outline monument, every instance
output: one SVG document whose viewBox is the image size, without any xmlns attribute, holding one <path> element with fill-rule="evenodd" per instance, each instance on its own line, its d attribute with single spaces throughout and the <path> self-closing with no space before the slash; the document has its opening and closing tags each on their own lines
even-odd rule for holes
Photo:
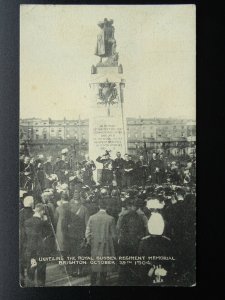
<svg viewBox="0 0 225 300">
<path fill-rule="evenodd" d="M 121 64 L 118 63 L 119 55 L 116 51 L 115 29 L 113 25 L 113 20 L 107 20 L 105 17 L 104 21 L 98 22 L 99 32 L 97 36 L 97 40 L 95 54 L 100 58 L 99 62 L 91 67 L 91 74 L 90 87 L 91 91 L 90 104 L 89 129 L 89 155 L 94 161 L 99 155 L 103 155 L 106 151 L 110 151 L 111 158 L 115 158 L 116 152 L 120 151 L 123 156 L 127 152 L 126 121 L 124 114 L 124 94 L 125 81 L 122 76 L 123 72 L 123 68 Z M 102 168 L 101 164 L 97 164 L 97 169 Z"/>
</svg>

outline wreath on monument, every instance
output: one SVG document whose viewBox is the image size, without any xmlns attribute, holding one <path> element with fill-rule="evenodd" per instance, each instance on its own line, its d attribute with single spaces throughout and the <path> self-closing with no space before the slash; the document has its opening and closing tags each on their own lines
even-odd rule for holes
<svg viewBox="0 0 225 300">
<path fill-rule="evenodd" d="M 99 85 L 99 100 L 101 100 L 97 103 L 106 104 L 113 104 L 111 105 L 118 103 L 117 97 L 118 95 L 116 87 L 116 83 L 112 83 L 107 80 L 105 81 L 107 82 L 101 83 Z"/>
</svg>

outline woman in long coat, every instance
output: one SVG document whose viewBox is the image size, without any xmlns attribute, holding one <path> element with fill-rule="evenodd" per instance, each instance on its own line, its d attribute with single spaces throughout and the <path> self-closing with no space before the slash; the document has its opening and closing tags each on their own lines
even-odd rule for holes
<svg viewBox="0 0 225 300">
<path fill-rule="evenodd" d="M 68 195 L 66 192 L 62 192 L 61 199 L 59 202 L 59 206 L 56 209 L 56 213 L 55 217 L 56 221 L 56 242 L 57 250 L 61 252 L 61 254 L 67 254 L 69 249 L 69 234 L 70 214 L 70 206 L 68 200 Z"/>
</svg>

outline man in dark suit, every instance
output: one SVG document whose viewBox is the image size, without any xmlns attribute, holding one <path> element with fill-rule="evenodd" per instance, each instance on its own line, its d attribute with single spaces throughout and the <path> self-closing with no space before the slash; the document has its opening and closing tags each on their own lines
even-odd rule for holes
<svg viewBox="0 0 225 300">
<path fill-rule="evenodd" d="M 154 184 L 159 184 L 160 171 L 159 168 L 159 161 L 157 157 L 157 154 L 154 152 L 152 156 L 152 158 L 149 163 L 149 169 L 151 178 L 151 182 Z"/>
<path fill-rule="evenodd" d="M 159 158 L 159 162 L 158 160 L 159 166 L 159 184 L 161 184 L 165 182 L 165 163 L 163 155 L 163 153 L 160 153 Z"/>
<path fill-rule="evenodd" d="M 45 188 L 51 188 L 52 186 L 52 181 L 50 179 L 50 175 L 53 174 L 53 169 L 52 158 L 50 155 L 48 158 L 47 156 L 47 160 L 43 165 L 43 169 L 45 176 Z"/>
<path fill-rule="evenodd" d="M 81 162 L 80 167 L 81 165 L 81 171 L 83 182 L 84 185 L 88 185 L 90 187 L 94 184 L 93 175 L 93 171 L 97 170 L 96 169 L 96 166 L 92 159 L 91 161 L 88 154 L 85 155 L 85 160 Z"/>
<path fill-rule="evenodd" d="M 133 182 L 133 178 L 135 166 L 135 164 L 130 155 L 126 154 L 125 153 L 125 158 L 123 166 L 124 168 L 123 187 L 128 188 L 132 186 Z"/>
<path fill-rule="evenodd" d="M 117 152 L 116 155 L 117 156 L 115 160 L 113 162 L 113 170 L 115 174 L 116 178 L 117 185 L 121 190 L 122 186 L 122 182 L 123 168 L 124 160 L 121 156 L 121 153 L 119 152 Z"/>
<path fill-rule="evenodd" d="M 142 154 L 139 158 L 139 159 L 136 163 L 136 181 L 139 186 L 142 186 L 142 188 L 146 188 L 145 187 L 147 176 L 147 167 L 148 167 L 146 162 L 144 161 L 144 157 Z"/>
<path fill-rule="evenodd" d="M 43 165 L 44 172 L 49 176 L 52 174 L 53 174 L 53 167 L 52 160 L 52 156 L 49 156 L 48 158 L 47 156 L 47 160 Z"/>
<path fill-rule="evenodd" d="M 141 239 L 146 233 L 145 222 L 143 218 L 137 211 L 138 207 L 138 203 L 136 198 L 132 199 L 127 198 L 126 202 L 127 212 L 123 214 L 117 224 L 118 231 L 119 237 L 119 244 L 118 251 L 120 256 L 136 256 L 138 251 L 139 243 Z M 137 281 L 136 272 L 136 265 L 120 265 L 119 273 L 118 284 L 123 286 L 132 285 L 136 285 Z"/>
<path fill-rule="evenodd" d="M 69 181 L 69 177 L 70 165 L 66 154 L 62 154 L 62 158 L 57 157 L 57 160 L 54 167 L 54 172 L 58 177 L 59 180 L 61 184 L 70 182 Z"/>
<path fill-rule="evenodd" d="M 109 151 L 105 151 L 107 152 L 102 156 L 100 156 L 95 160 L 98 162 L 103 164 L 102 174 L 101 181 L 102 185 L 104 186 L 108 186 L 112 185 L 113 175 L 113 161 L 110 157 L 110 155 Z"/>
<path fill-rule="evenodd" d="M 112 272 L 114 268 L 114 264 L 98 264 L 102 261 L 97 261 L 97 257 L 109 257 L 115 256 L 115 250 L 114 246 L 116 239 L 116 234 L 115 221 L 113 217 L 108 215 L 106 211 L 107 203 L 106 199 L 103 196 L 99 201 L 99 208 L 100 208 L 99 212 L 95 214 L 90 217 L 88 222 L 85 235 L 88 243 L 91 247 L 91 256 L 96 264 L 92 264 L 91 285 L 96 285 L 97 279 L 97 273 L 100 273 L 100 285 L 103 286 L 106 284 L 106 280 L 107 272 Z"/>
<path fill-rule="evenodd" d="M 30 157 L 26 157 L 25 156 L 23 164 L 22 162 L 20 166 L 21 167 L 20 172 L 20 187 L 29 191 L 29 192 L 32 191 L 33 187 L 34 169 L 34 168 L 30 161 Z"/>
<path fill-rule="evenodd" d="M 46 252 L 45 241 L 48 235 L 50 234 L 51 230 L 47 221 L 47 217 L 45 215 L 45 208 L 43 204 L 40 203 L 36 205 L 34 214 L 32 217 L 25 221 L 25 230 L 27 243 L 26 246 L 27 270 L 28 282 L 28 286 L 34 286 L 35 270 L 37 270 L 37 286 L 45 286 L 46 274 L 46 262 L 42 262 L 42 257 L 46 256 Z"/>
</svg>

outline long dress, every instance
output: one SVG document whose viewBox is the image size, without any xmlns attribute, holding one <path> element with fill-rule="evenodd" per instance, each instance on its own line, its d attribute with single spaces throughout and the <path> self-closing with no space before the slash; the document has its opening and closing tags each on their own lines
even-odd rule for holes
<svg viewBox="0 0 225 300">
<path fill-rule="evenodd" d="M 68 252 L 69 246 L 69 230 L 68 226 L 70 218 L 70 207 L 68 202 L 65 202 L 60 205 L 60 206 L 56 208 L 56 224 L 57 222 L 56 231 L 56 238 L 57 250 L 61 252 L 61 251 Z"/>
</svg>

